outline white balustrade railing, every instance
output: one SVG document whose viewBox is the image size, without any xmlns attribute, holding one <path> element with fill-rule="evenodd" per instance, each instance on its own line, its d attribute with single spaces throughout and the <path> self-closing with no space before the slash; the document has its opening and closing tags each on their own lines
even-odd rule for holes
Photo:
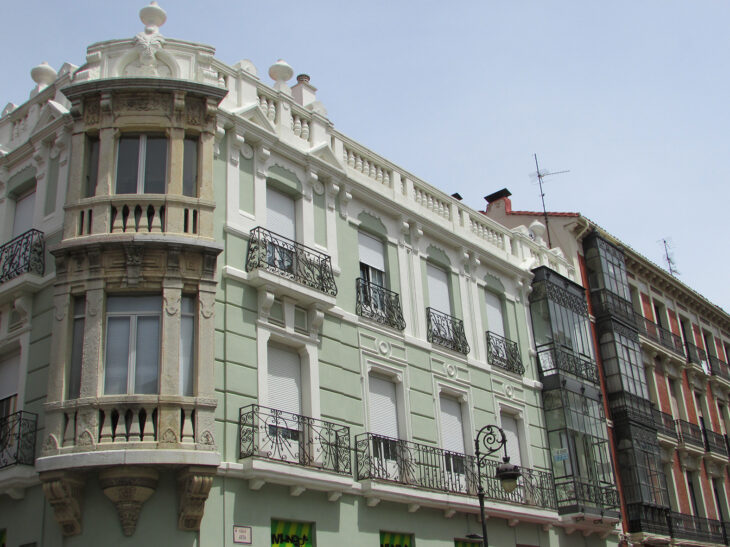
<svg viewBox="0 0 730 547">
<path fill-rule="evenodd" d="M 494 223 L 490 223 L 486 221 L 486 217 L 480 218 L 473 214 L 469 214 L 469 227 L 471 232 L 480 239 L 505 251 L 506 247 L 505 240 L 507 236 L 506 233 L 495 228 Z"/>
<path fill-rule="evenodd" d="M 351 148 L 343 146 L 343 161 L 347 166 L 385 186 L 390 187 L 393 177 L 392 170 L 384 166 L 380 163 L 372 156 L 360 153 Z"/>
<path fill-rule="evenodd" d="M 291 128 L 294 135 L 306 141 L 309 139 L 310 131 L 309 122 L 310 121 L 296 114 L 292 114 Z"/>
<path fill-rule="evenodd" d="M 258 96 L 259 106 L 266 117 L 270 121 L 274 123 L 277 114 L 278 106 L 277 101 L 273 98 L 265 95 L 260 92 L 259 91 Z"/>
<path fill-rule="evenodd" d="M 433 213 L 447 220 L 451 220 L 451 205 L 448 200 L 438 196 L 436 192 L 432 192 L 419 184 L 414 182 L 413 189 L 413 198 L 416 203 L 417 204 L 427 209 Z"/>
</svg>

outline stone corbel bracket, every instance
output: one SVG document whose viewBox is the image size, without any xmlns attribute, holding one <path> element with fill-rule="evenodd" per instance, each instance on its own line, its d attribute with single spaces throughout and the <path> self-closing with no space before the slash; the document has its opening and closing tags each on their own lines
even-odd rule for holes
<svg viewBox="0 0 730 547">
<path fill-rule="evenodd" d="M 81 534 L 82 504 L 83 498 L 84 476 L 64 471 L 56 471 L 41 474 L 40 478 L 45 496 L 54 511 L 54 516 L 61 528 L 64 536 L 71 536 Z"/>
<path fill-rule="evenodd" d="M 177 478 L 179 502 L 179 511 L 178 528 L 185 531 L 199 531 L 204 512 L 205 504 L 212 486 L 215 468 L 201 467 L 189 467 L 179 472 Z"/>
<path fill-rule="evenodd" d="M 147 467 L 125 466 L 106 469 L 99 473 L 99 483 L 104 493 L 116 507 L 124 535 L 128 537 L 134 534 L 142 505 L 153 495 L 157 487 L 159 476 L 158 470 Z"/>
</svg>

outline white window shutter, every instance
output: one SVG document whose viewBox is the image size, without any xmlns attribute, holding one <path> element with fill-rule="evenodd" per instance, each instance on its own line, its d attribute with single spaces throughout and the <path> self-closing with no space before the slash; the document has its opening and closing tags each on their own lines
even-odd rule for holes
<svg viewBox="0 0 730 547">
<path fill-rule="evenodd" d="M 448 276 L 447 272 L 430 264 L 427 264 L 427 272 L 429 296 L 429 307 L 446 314 L 452 315 L 449 293 L 449 289 Z"/>
<path fill-rule="evenodd" d="M 34 191 L 22 198 L 16 201 L 15 208 L 15 212 L 13 226 L 13 237 L 16 237 L 24 233 L 33 228 L 33 222 L 36 192 Z"/>
<path fill-rule="evenodd" d="M 380 240 L 362 232 L 358 232 L 359 257 L 361 262 L 366 264 L 372 268 L 385 272 L 384 247 L 383 242 Z"/>
<path fill-rule="evenodd" d="M 518 425 L 516 420 L 513 416 L 506 414 L 501 414 L 501 424 L 504 431 L 507 443 L 506 446 L 507 450 L 507 454 L 510 458 L 510 463 L 518 465 L 521 465 L 521 457 L 519 439 Z"/>
<path fill-rule="evenodd" d="M 294 200 L 290 197 L 267 186 L 267 192 L 266 196 L 267 202 L 267 219 L 266 228 L 271 231 L 279 235 L 292 240 L 296 240 L 295 205 Z"/>
<path fill-rule="evenodd" d="M 461 404 L 455 399 L 445 396 L 440 396 L 440 409 L 442 440 L 443 448 L 448 451 L 460 453 L 465 453 L 465 448 Z"/>
<path fill-rule="evenodd" d="M 370 432 L 377 435 L 395 438 L 399 438 L 399 433 L 397 412 L 396 385 L 391 381 L 370 375 L 369 380 L 369 404 Z"/>
<path fill-rule="evenodd" d="M 505 336 L 504 323 L 502 311 L 502 303 L 500 298 L 495 294 L 488 291 L 486 293 L 487 321 L 489 331 L 503 337 Z"/>
<path fill-rule="evenodd" d="M 281 347 L 269 345 L 268 350 L 268 406 L 276 409 L 295 414 L 301 414 L 301 361 L 297 352 Z"/>
<path fill-rule="evenodd" d="M 19 375 L 19 370 L 20 358 L 19 354 L 14 354 L 0 360 L 0 400 L 10 397 L 17 394 Z"/>
</svg>

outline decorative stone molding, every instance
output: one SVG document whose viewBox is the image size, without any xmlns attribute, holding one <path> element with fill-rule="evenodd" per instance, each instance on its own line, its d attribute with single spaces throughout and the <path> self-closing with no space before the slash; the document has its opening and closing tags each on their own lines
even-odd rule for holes
<svg viewBox="0 0 730 547">
<path fill-rule="evenodd" d="M 150 498 L 156 489 L 159 477 L 157 470 L 147 467 L 125 466 L 106 469 L 99 473 L 99 483 L 104 493 L 116 507 L 124 535 L 128 537 L 134 534 L 142 504 Z"/>
<path fill-rule="evenodd" d="M 212 485 L 215 472 L 215 468 L 199 467 L 189 467 L 179 472 L 177 478 L 179 502 L 179 511 L 178 528 L 187 531 L 199 531 L 200 523 L 204 514 L 205 503 L 209 494 Z"/>
<path fill-rule="evenodd" d="M 54 516 L 61 528 L 64 536 L 71 536 L 81 534 L 82 507 L 84 480 L 83 476 L 65 471 L 56 472 L 42 473 L 40 477 L 44 494 L 54 511 Z"/>
</svg>

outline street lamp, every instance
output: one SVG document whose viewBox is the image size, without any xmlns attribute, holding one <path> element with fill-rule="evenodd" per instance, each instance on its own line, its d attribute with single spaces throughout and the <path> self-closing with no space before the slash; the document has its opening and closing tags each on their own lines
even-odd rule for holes
<svg viewBox="0 0 730 547">
<path fill-rule="evenodd" d="M 475 439 L 475 456 L 477 465 L 478 497 L 480 505 L 480 511 L 482 530 L 483 547 L 488 547 L 487 531 L 484 504 L 484 489 L 482 483 L 482 465 L 486 465 L 486 457 L 504 448 L 503 462 L 496 469 L 495 478 L 499 480 L 503 489 L 509 494 L 516 489 L 518 480 L 521 475 L 519 466 L 510 463 L 506 447 L 507 440 L 504 431 L 496 425 L 486 425 L 479 430 Z M 483 447 L 484 453 L 479 449 Z"/>
</svg>

